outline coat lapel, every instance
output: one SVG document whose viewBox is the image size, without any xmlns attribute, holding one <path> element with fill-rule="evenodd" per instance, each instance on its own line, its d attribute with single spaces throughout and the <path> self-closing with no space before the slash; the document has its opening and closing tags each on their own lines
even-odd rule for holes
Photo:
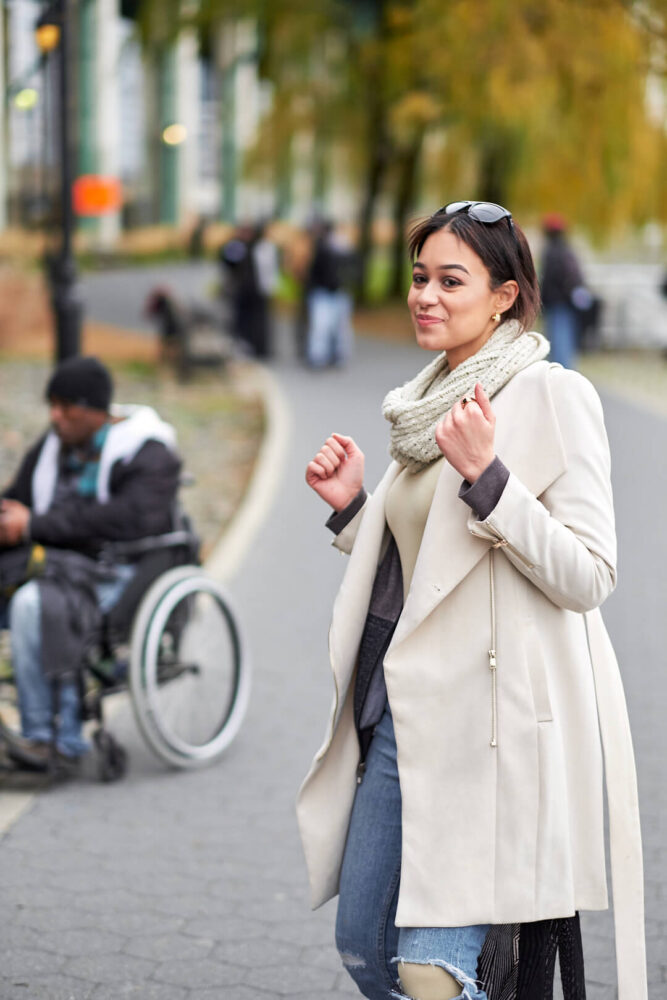
<svg viewBox="0 0 667 1000">
<path fill-rule="evenodd" d="M 471 510 L 457 497 L 462 477 L 445 461 L 436 487 L 409 593 L 391 645 L 393 651 L 468 574 L 490 548 L 490 541 L 472 536 L 467 525 Z M 496 416 L 496 452 L 504 463 L 535 496 L 540 496 L 566 469 L 565 453 L 548 384 L 549 364 L 537 363 L 517 375 L 492 401 Z"/>
</svg>

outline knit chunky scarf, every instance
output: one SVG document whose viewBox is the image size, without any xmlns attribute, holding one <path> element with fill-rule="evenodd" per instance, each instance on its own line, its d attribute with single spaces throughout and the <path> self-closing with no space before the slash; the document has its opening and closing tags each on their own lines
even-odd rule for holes
<svg viewBox="0 0 667 1000">
<path fill-rule="evenodd" d="M 446 351 L 441 354 L 419 372 L 416 377 L 399 387 L 390 391 L 384 399 L 382 411 L 385 418 L 391 422 L 390 455 L 414 474 L 442 456 L 434 437 L 437 423 L 454 404 L 464 396 L 472 393 L 477 382 L 481 382 L 487 394 L 492 397 L 516 374 L 529 365 L 546 357 L 549 351 L 548 341 L 538 332 L 523 332 L 518 320 L 509 320 L 500 325 L 480 350 L 450 371 Z"/>
</svg>

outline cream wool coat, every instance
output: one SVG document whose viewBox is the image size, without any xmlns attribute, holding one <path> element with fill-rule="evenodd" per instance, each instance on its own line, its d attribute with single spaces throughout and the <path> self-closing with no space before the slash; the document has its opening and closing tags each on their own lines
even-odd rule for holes
<svg viewBox="0 0 667 1000">
<path fill-rule="evenodd" d="M 516 375 L 492 400 L 496 418 L 496 451 L 510 471 L 510 479 L 493 513 L 481 522 L 458 497 L 461 475 L 443 461 L 409 593 L 385 660 L 385 675 L 396 735 L 402 799 L 403 844 L 397 926 L 453 926 L 534 921 L 607 906 L 603 821 L 603 748 L 607 778 L 620 1000 L 646 998 L 641 850 L 633 753 L 619 670 L 598 609 L 614 587 L 616 551 L 608 446 L 598 394 L 580 374 L 540 361 Z M 297 810 L 315 908 L 336 894 L 356 780 L 359 753 L 352 709 L 356 657 L 386 531 L 384 499 L 401 466 L 392 462 L 372 497 L 334 542 L 351 556 L 334 607 L 328 644 L 336 691 L 325 738 L 300 791 Z M 497 746 L 491 747 L 493 699 L 489 651 L 492 641 L 491 578 L 494 582 L 497 666 Z"/>
</svg>

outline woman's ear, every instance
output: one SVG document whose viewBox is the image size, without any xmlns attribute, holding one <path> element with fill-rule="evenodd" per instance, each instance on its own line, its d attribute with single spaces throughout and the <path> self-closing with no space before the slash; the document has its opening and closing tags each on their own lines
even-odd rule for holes
<svg viewBox="0 0 667 1000">
<path fill-rule="evenodd" d="M 509 280 L 504 283 L 494 290 L 494 294 L 497 312 L 503 313 L 509 310 L 514 303 L 519 293 L 519 287 L 517 282 L 513 280 Z"/>
</svg>

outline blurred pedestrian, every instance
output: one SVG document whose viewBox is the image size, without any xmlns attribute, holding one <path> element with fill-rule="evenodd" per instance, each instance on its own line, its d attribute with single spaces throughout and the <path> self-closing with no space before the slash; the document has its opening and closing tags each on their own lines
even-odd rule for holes
<svg viewBox="0 0 667 1000">
<path fill-rule="evenodd" d="M 315 907 L 339 893 L 336 938 L 343 963 L 365 998 L 405 997 L 427 1000 L 551 997 L 556 949 L 572 999 L 585 993 L 578 910 L 607 908 L 604 836 L 602 738 L 609 803 L 620 1000 L 646 1000 L 641 858 L 634 764 L 620 675 L 598 608 L 616 585 L 616 548 L 607 441 L 598 394 L 583 376 L 546 363 L 548 342 L 530 329 L 540 297 L 529 245 L 509 211 L 495 204 L 463 201 L 449 204 L 415 227 L 408 242 L 414 268 L 408 304 L 418 346 L 439 354 L 415 377 L 386 396 L 393 462 L 371 497 L 364 490 L 364 456 L 351 436 L 332 434 L 306 468 L 306 481 L 334 510 L 327 524 L 351 559 L 334 607 L 328 642 L 337 691 L 326 735 L 300 791 L 298 813 Z"/>
<path fill-rule="evenodd" d="M 208 224 L 208 218 L 201 213 L 197 218 L 191 230 L 188 242 L 188 252 L 191 259 L 198 260 L 202 258 L 205 252 L 205 235 Z"/>
<path fill-rule="evenodd" d="M 550 360 L 561 364 L 567 368 L 574 368 L 578 344 L 579 319 L 578 310 L 585 311 L 591 306 L 591 295 L 585 287 L 579 262 L 566 237 L 566 223 L 563 217 L 555 212 L 544 217 L 543 230 L 545 237 L 540 288 L 547 335 L 551 345 Z"/>
<path fill-rule="evenodd" d="M 271 298 L 277 286 L 279 275 L 277 246 L 266 236 L 264 225 L 241 224 L 234 235 L 220 250 L 220 260 L 223 270 L 223 287 L 227 290 L 232 302 L 234 335 L 252 355 L 261 358 L 270 356 L 272 348 L 271 323 Z"/>
<path fill-rule="evenodd" d="M 309 366 L 319 369 L 328 365 L 344 365 L 351 358 L 353 346 L 353 334 L 351 321 L 352 303 L 350 292 L 346 286 L 354 250 L 334 230 L 333 224 L 328 220 L 315 224 L 313 252 L 306 283 L 307 331 L 306 359 Z"/>
<path fill-rule="evenodd" d="M 283 269 L 294 290 L 295 295 L 293 328 L 294 344 L 296 356 L 303 361 L 307 361 L 308 320 L 307 283 L 309 270 L 313 252 L 313 244 L 312 235 L 306 228 L 293 231 L 283 247 Z"/>
</svg>

